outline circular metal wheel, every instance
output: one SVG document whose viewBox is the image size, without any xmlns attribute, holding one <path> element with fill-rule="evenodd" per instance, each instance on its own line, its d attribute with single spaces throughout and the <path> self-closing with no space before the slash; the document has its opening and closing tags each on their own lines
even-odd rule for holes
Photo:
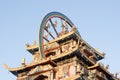
<svg viewBox="0 0 120 80">
<path fill-rule="evenodd" d="M 43 19 L 40 26 L 39 35 L 39 49 L 41 57 L 41 59 L 44 59 L 45 57 L 44 51 L 45 49 L 44 45 L 49 42 L 55 39 L 60 37 L 64 34 L 68 33 L 74 28 L 75 28 L 74 24 L 72 23 L 70 19 L 63 14 L 58 12 L 50 12 L 52 13 L 48 13 Z"/>
</svg>

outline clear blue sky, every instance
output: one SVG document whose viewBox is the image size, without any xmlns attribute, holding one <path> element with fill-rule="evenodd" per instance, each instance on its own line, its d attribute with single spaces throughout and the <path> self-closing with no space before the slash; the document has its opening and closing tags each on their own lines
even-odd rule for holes
<svg viewBox="0 0 120 80">
<path fill-rule="evenodd" d="M 91 45 L 95 48 L 98 48 L 100 52 L 104 52 L 107 54 L 106 55 L 105 59 L 100 62 L 102 62 L 106 65 L 109 64 L 110 66 L 110 71 L 113 73 L 117 72 L 115 71 L 120 71 L 120 20 L 120 0 L 1 0 L 0 3 L 0 80 L 16 80 L 16 77 L 9 72 L 7 70 L 3 68 L 3 64 L 5 63 L 9 65 L 11 67 L 17 67 L 21 65 L 20 63 L 21 63 L 22 58 L 26 57 L 27 62 L 31 61 L 32 56 L 26 50 L 25 45 L 28 41 L 31 45 L 34 40 L 38 40 L 38 32 L 40 23 L 44 16 L 48 13 L 53 11 L 57 11 L 62 13 L 69 17 L 78 29 L 80 33 L 84 40 L 85 40 Z"/>
</svg>

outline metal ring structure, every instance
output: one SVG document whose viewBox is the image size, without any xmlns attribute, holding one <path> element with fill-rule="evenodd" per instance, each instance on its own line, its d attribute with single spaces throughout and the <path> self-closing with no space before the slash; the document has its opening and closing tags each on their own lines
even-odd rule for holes
<svg viewBox="0 0 120 80">
<path fill-rule="evenodd" d="M 41 60 L 45 58 L 45 54 L 44 54 L 44 47 L 43 46 L 44 46 L 44 35 L 46 34 L 44 32 L 45 32 L 45 28 L 48 22 L 51 23 L 52 26 L 54 27 L 53 22 L 52 22 L 52 18 L 58 18 L 64 21 L 67 23 L 67 25 L 69 25 L 70 27 L 76 27 L 74 25 L 72 22 L 68 17 L 65 16 L 64 14 L 58 12 L 51 12 L 47 14 L 43 19 L 40 25 L 40 29 L 39 29 L 39 51 L 40 51 Z M 47 31 L 49 34 L 50 32 L 48 32 L 48 30 Z M 53 37 L 53 38 L 55 38 Z M 52 31 L 53 32 L 53 31 Z M 78 31 L 77 31 L 78 32 Z M 57 32 L 56 33 L 57 33 Z M 78 33 L 79 34 L 79 33 Z M 51 35 L 52 36 L 52 35 Z"/>
</svg>

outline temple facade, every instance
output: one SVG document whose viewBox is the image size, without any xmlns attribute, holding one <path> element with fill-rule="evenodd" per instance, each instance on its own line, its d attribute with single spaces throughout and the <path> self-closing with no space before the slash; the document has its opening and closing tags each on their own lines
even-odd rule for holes
<svg viewBox="0 0 120 80">
<path fill-rule="evenodd" d="M 39 44 L 34 41 L 35 42 L 31 45 L 27 43 L 26 46 L 27 51 L 33 56 L 32 59 L 33 60 L 29 63 L 27 63 L 26 64 L 25 59 L 26 58 L 22 59 L 21 66 L 16 68 L 10 68 L 9 66 L 5 65 L 4 65 L 6 69 L 8 69 L 11 73 L 17 77 L 17 79 L 15 80 L 120 80 L 117 76 L 109 72 L 109 65 L 105 66 L 101 62 L 97 62 L 99 61 L 105 57 L 105 53 L 101 53 L 96 49 L 95 49 L 84 40 L 82 38 L 77 29 L 74 25 L 70 20 L 70 19 L 65 16 L 64 14 L 56 12 L 50 12 L 52 13 L 48 13 L 42 20 L 39 32 Z"/>
</svg>

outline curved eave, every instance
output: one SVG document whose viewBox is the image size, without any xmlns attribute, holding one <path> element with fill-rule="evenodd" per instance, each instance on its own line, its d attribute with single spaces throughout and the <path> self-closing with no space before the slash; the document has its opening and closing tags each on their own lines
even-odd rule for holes
<svg viewBox="0 0 120 80">
<path fill-rule="evenodd" d="M 96 50 L 83 39 L 82 38 L 77 32 L 76 34 L 81 41 L 87 46 L 93 50 L 94 50 L 96 56 L 98 60 L 99 60 L 103 59 L 105 55 L 102 54 Z"/>
<path fill-rule="evenodd" d="M 81 51 L 78 46 L 79 45 L 78 43 L 74 49 L 70 51 L 65 53 L 61 53 L 61 54 L 50 57 L 52 59 L 50 60 L 55 60 L 60 58 L 63 57 L 73 54 L 75 51 L 79 51 L 79 53 L 85 57 L 82 58 L 84 58 L 92 65 L 96 64 L 95 63 L 95 62 L 91 60 L 83 53 Z M 55 42 L 59 42 L 61 40 L 65 40 L 63 39 L 70 37 L 68 36 L 74 35 L 78 38 L 80 39 L 80 38 L 79 34 L 75 31 L 73 31 L 69 33 L 58 38 L 54 40 L 49 42 L 48 44 Z M 45 43 L 45 45 L 46 45 L 46 44 Z"/>
<path fill-rule="evenodd" d="M 34 51 L 39 50 L 39 46 L 37 45 L 32 46 L 26 47 L 26 50 L 30 52 L 32 55 Z"/>
<path fill-rule="evenodd" d="M 59 55 L 52 56 L 51 59 L 51 60 L 55 60 L 60 58 L 63 57 L 67 56 L 73 53 L 78 50 L 78 47 L 75 48 L 71 51 L 59 54 Z"/>
<path fill-rule="evenodd" d="M 103 59 L 105 56 L 99 52 L 95 50 L 95 53 L 98 59 L 99 60 Z"/>
<path fill-rule="evenodd" d="M 79 49 L 81 55 L 84 56 L 85 59 L 92 65 L 96 64 L 95 63 L 95 62 L 89 59 L 84 53 L 82 53 L 84 52 Z M 81 41 L 85 42 L 82 38 L 78 33 L 75 33 L 75 35 L 80 39 L 78 40 L 83 40 Z M 87 44 L 90 46 L 88 43 Z"/>
<path fill-rule="evenodd" d="M 44 65 L 49 64 L 55 67 L 58 65 L 52 61 L 50 59 L 48 60 L 44 60 L 40 62 L 32 63 L 27 64 L 27 65 L 15 68 L 11 68 L 7 65 L 5 63 L 4 67 L 12 73 L 17 76 L 18 74 L 19 73 L 25 70 L 28 70 L 36 66 L 40 65 Z"/>
<path fill-rule="evenodd" d="M 100 60 L 104 58 L 104 57 L 105 56 L 96 50 L 84 40 L 81 38 L 80 38 L 84 43 L 84 44 L 93 50 L 94 50 L 95 54 L 99 61 Z"/>
<path fill-rule="evenodd" d="M 16 76 L 19 76 L 17 75 L 18 73 L 17 72 L 20 68 L 21 67 L 17 68 L 11 68 L 6 64 L 4 64 L 4 68 L 6 69 Z"/>
<path fill-rule="evenodd" d="M 84 54 L 86 53 L 83 53 L 79 48 L 79 50 L 82 55 L 83 56 L 85 56 L 83 57 L 91 63 L 91 65 L 94 65 L 96 63 L 93 61 Z"/>
<path fill-rule="evenodd" d="M 112 77 L 113 79 L 113 75 L 103 67 L 99 64 L 101 63 L 98 63 L 93 66 L 87 68 L 90 70 L 96 69 L 103 72 L 108 76 L 110 77 L 108 78 Z"/>
<path fill-rule="evenodd" d="M 76 56 L 78 56 L 82 55 L 82 58 L 85 60 L 87 60 L 87 63 L 91 64 L 89 65 L 94 65 L 96 63 L 94 62 L 88 58 L 88 57 L 83 54 L 85 53 L 80 52 L 80 51 L 77 45 L 72 51 L 67 52 L 63 53 L 50 57 L 50 59 L 54 61 L 55 60 L 68 56 L 69 56 L 75 53 Z M 79 52 L 78 53 L 78 51 L 79 51 Z M 81 59 L 81 58 L 80 57 L 80 59 Z"/>
<path fill-rule="evenodd" d="M 59 42 L 59 41 L 64 39 L 68 37 L 69 36 L 74 35 L 72 34 L 78 33 L 76 31 L 72 31 L 68 33 L 55 39 L 48 42 L 44 44 L 44 46 L 50 44 L 54 43 L 55 42 Z M 29 51 L 32 55 L 34 51 L 39 49 L 39 46 L 37 45 L 32 46 L 26 47 L 27 51 Z"/>
<path fill-rule="evenodd" d="M 81 56 L 82 54 L 84 59 L 85 57 L 85 61 L 86 60 L 92 65 L 94 65 L 96 63 L 90 59 L 82 52 L 81 51 L 78 46 L 80 44 L 77 44 L 75 48 L 71 51 L 64 53 L 60 53 L 62 54 L 56 55 L 51 57 L 52 60 L 59 59 L 59 58 L 67 56 L 73 53 L 78 50 Z M 75 31 L 73 31 L 65 35 L 60 37 L 60 38 L 55 39 L 54 41 L 50 41 L 48 44 L 55 42 L 57 42 L 61 40 L 62 38 L 62 40 L 71 35 L 75 34 L 75 36 L 79 38 L 80 40 L 80 38 L 79 34 Z"/>
</svg>

